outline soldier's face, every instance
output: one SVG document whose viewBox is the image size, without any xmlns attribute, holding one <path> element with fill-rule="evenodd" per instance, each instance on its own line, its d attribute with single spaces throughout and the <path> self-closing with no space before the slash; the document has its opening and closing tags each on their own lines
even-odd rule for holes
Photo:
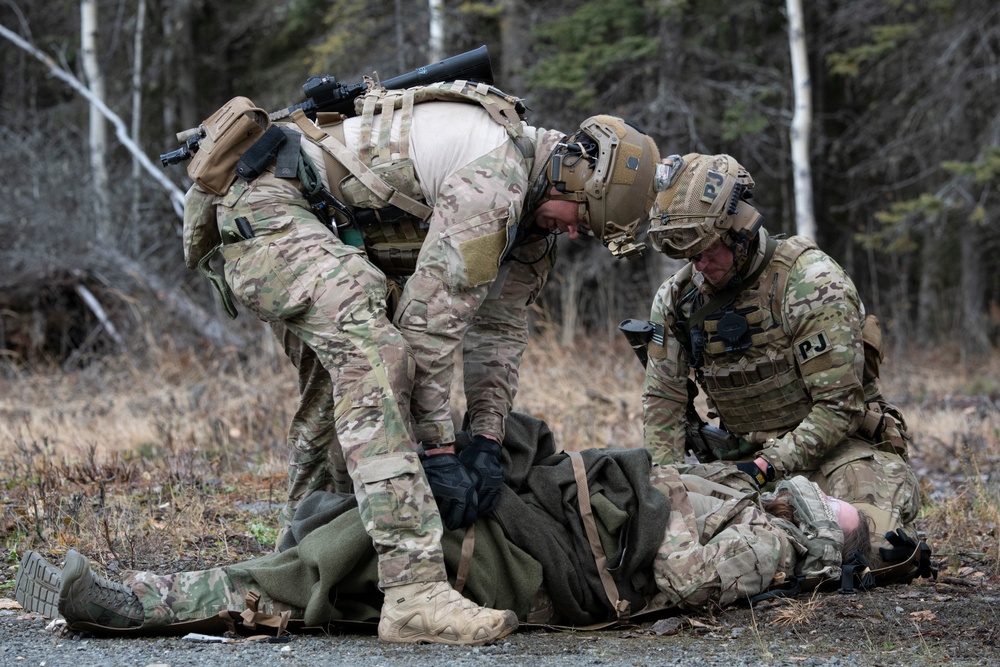
<svg viewBox="0 0 1000 667">
<path fill-rule="evenodd" d="M 571 240 L 584 236 L 587 232 L 587 226 L 581 215 L 581 207 L 579 202 L 567 200 L 547 199 L 536 208 L 534 221 L 539 227 L 551 231 L 566 232 Z M 549 193 L 556 195 L 562 194 L 553 187 Z"/>
<path fill-rule="evenodd" d="M 720 240 L 691 258 L 695 269 L 701 273 L 710 284 L 717 285 L 730 273 L 734 263 L 734 257 L 732 249 Z"/>
</svg>

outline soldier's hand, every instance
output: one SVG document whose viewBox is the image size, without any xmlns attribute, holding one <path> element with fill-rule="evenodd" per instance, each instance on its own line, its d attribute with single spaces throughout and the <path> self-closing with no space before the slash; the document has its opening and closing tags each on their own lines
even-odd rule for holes
<svg viewBox="0 0 1000 667">
<path fill-rule="evenodd" d="M 440 513 L 444 527 L 450 530 L 472 525 L 479 511 L 479 503 L 475 478 L 452 451 L 427 454 L 428 449 L 425 445 L 425 454 L 422 458 L 422 464 Z M 431 447 L 429 451 L 433 451 L 438 447 Z"/>
<path fill-rule="evenodd" d="M 489 514 L 494 511 L 500 499 L 504 485 L 504 474 L 500 459 L 502 451 L 500 443 L 483 435 L 476 435 L 460 454 L 459 459 L 470 471 L 476 480 L 479 500 L 479 515 Z"/>
<path fill-rule="evenodd" d="M 884 563 L 892 564 L 902 562 L 911 558 L 915 551 L 919 551 L 916 559 L 914 576 L 924 578 L 936 578 L 938 570 L 931 563 L 931 549 L 926 542 L 908 534 L 902 528 L 887 532 L 883 535 L 892 547 L 879 547 L 879 554 Z"/>
<path fill-rule="evenodd" d="M 734 460 L 744 458 L 754 453 L 759 447 L 746 439 L 740 438 L 739 444 L 738 448 L 735 448 L 726 452 L 721 453 L 718 457 L 722 460 Z"/>
<path fill-rule="evenodd" d="M 767 483 L 774 480 L 776 475 L 773 467 L 768 464 L 766 468 L 761 468 L 757 461 L 748 461 L 746 462 L 738 462 L 733 465 L 737 468 L 752 478 L 758 489 L 762 487 Z"/>
</svg>

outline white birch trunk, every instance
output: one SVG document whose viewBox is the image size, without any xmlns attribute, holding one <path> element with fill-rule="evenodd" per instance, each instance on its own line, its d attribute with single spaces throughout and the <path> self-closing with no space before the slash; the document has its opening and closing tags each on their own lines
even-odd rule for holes
<svg viewBox="0 0 1000 667">
<path fill-rule="evenodd" d="M 815 240 L 816 232 L 811 174 L 809 142 L 812 118 L 811 87 L 801 0 L 786 0 L 794 98 L 794 111 L 790 134 L 793 169 L 796 233 Z"/>
<path fill-rule="evenodd" d="M 429 50 L 427 61 L 433 63 L 444 59 L 444 52 L 445 48 L 444 43 L 445 34 L 444 13 L 444 0 L 429 0 L 429 39 L 428 44 Z"/>
<path fill-rule="evenodd" d="M 95 209 L 97 221 L 96 233 L 99 240 L 109 240 L 110 236 L 108 207 L 109 201 L 107 168 L 105 158 L 107 147 L 107 132 L 106 121 L 98 107 L 92 104 L 90 108 L 89 133 L 89 150 L 95 198 Z M 81 40 L 83 67 L 89 90 L 100 103 L 105 103 L 106 95 L 103 76 L 98 61 L 96 50 L 96 36 L 98 24 L 96 0 L 81 0 Z"/>
</svg>

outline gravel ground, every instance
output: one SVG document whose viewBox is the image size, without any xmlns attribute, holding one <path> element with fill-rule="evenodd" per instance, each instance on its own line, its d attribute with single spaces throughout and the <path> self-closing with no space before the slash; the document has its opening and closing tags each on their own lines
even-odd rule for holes
<svg viewBox="0 0 1000 667">
<path fill-rule="evenodd" d="M 686 637 L 640 636 L 620 631 L 573 633 L 538 630 L 517 633 L 493 646 L 479 647 L 414 646 L 385 644 L 368 635 L 318 636 L 297 636 L 287 643 L 270 643 L 243 640 L 233 644 L 206 644 L 174 638 L 124 639 L 58 637 L 44 630 L 46 621 L 4 616 L 0 623 L 0 666 L 88 667 L 169 665 L 173 667 L 212 665 L 216 667 L 240 667 L 269 664 L 322 666 L 347 665 L 362 667 L 432 667 L 476 665 L 528 665 L 532 667 L 691 664 L 737 667 L 761 664 L 756 651 L 745 653 L 730 641 L 718 638 L 710 642 L 692 642 Z"/>
<path fill-rule="evenodd" d="M 245 667 L 249 665 L 396 667 L 436 667 L 474 665 L 512 665 L 536 667 L 640 665 L 703 665 L 711 667 L 740 667 L 766 664 L 793 667 L 828 665 L 861 666 L 932 665 L 996 665 L 1000 638 L 1000 594 L 994 577 L 967 568 L 962 576 L 948 576 L 848 595 L 829 593 L 792 601 L 769 602 L 752 611 L 740 605 L 709 616 L 686 617 L 678 616 L 619 630 L 563 632 L 535 628 L 522 630 L 492 646 L 474 648 L 464 647 L 388 645 L 364 634 L 296 636 L 284 643 L 243 640 L 228 644 L 205 644 L 179 638 L 137 638 L 119 639 L 59 636 L 46 630 L 46 620 L 16 611 L 0 611 L 0 667 L 185 666 Z"/>
</svg>

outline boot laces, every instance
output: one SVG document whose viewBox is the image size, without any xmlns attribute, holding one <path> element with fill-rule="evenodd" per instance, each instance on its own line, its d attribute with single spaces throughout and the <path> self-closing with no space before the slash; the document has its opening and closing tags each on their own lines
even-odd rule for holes
<svg viewBox="0 0 1000 667">
<path fill-rule="evenodd" d="M 130 612 L 136 606 L 139 601 L 133 592 L 122 585 L 95 577 L 91 591 L 91 595 L 94 600 L 103 606 L 112 607 L 122 607 L 126 613 Z"/>
<path fill-rule="evenodd" d="M 441 601 L 446 604 L 457 605 L 462 611 L 475 611 L 474 616 L 488 611 L 487 609 L 477 604 L 465 597 L 449 586 L 447 587 L 442 586 L 437 588 L 434 592 L 427 596 L 428 603 L 436 600 L 434 599 L 444 597 Z"/>
</svg>

